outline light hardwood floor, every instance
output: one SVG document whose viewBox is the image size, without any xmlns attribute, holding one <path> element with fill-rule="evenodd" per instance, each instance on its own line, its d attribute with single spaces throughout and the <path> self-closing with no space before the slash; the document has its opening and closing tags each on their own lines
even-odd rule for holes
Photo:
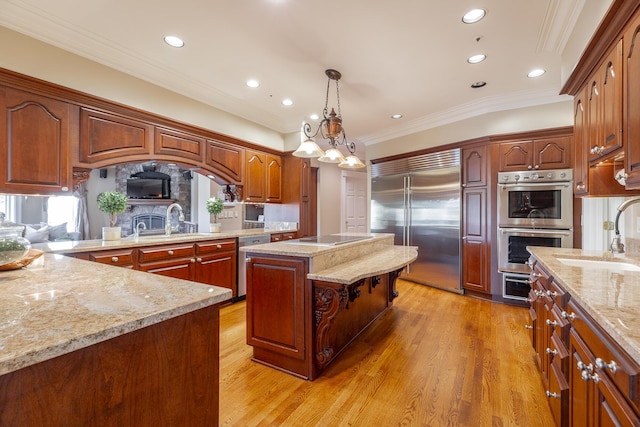
<svg viewBox="0 0 640 427">
<path fill-rule="evenodd" d="M 245 303 L 237 303 L 221 309 L 220 388 L 220 426 L 554 426 L 526 330 L 528 315 L 525 308 L 495 304 L 399 280 L 396 286 L 400 293 L 393 306 L 348 347 L 316 381 L 308 382 L 251 361 L 251 347 L 246 345 Z"/>
</svg>

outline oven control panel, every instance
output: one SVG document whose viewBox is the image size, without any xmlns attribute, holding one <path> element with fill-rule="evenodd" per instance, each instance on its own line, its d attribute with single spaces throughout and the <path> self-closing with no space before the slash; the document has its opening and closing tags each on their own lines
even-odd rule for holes
<svg viewBox="0 0 640 427">
<path fill-rule="evenodd" d="M 573 181 L 573 169 L 555 169 L 553 170 L 528 171 L 508 172 L 502 172 L 498 173 L 498 183 L 505 184 L 511 184 L 535 182 L 547 183 L 548 182 L 569 182 Z"/>
</svg>

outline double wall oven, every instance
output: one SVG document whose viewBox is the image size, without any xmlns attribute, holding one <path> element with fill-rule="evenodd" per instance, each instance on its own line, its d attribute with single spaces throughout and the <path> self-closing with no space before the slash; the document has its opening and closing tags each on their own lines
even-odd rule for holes
<svg viewBox="0 0 640 427">
<path fill-rule="evenodd" d="M 507 299 L 526 300 L 530 289 L 528 280 L 530 269 L 527 263 L 529 256 L 526 246 L 539 246 L 568 248 L 573 247 L 573 192 L 572 188 L 573 174 L 572 169 L 557 169 L 555 170 L 511 172 L 502 172 L 498 174 L 497 210 L 498 214 L 498 267 L 503 279 L 503 297 Z"/>
</svg>

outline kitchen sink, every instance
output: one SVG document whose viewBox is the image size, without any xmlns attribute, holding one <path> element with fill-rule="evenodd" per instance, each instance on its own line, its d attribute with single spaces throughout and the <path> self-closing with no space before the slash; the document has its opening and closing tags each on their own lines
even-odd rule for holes
<svg viewBox="0 0 640 427">
<path fill-rule="evenodd" d="M 592 269 L 600 269 L 612 271 L 640 271 L 640 266 L 622 261 L 612 261 L 597 259 L 555 258 L 563 264 L 576 267 Z"/>
</svg>

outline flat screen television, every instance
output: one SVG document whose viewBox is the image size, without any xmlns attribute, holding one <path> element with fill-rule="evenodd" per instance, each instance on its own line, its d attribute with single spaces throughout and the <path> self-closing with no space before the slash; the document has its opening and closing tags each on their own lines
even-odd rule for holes
<svg viewBox="0 0 640 427">
<path fill-rule="evenodd" d="M 170 199 L 170 180 L 166 179 L 140 178 L 129 178 L 127 181 L 127 197 L 134 199 Z"/>
</svg>

